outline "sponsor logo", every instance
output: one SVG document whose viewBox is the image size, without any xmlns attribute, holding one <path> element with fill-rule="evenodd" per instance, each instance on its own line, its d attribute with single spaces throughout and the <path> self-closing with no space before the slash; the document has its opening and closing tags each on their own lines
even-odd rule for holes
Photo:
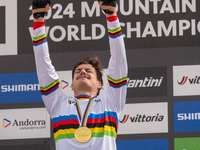
<svg viewBox="0 0 200 150">
<path fill-rule="evenodd" d="M 200 90 L 199 92 L 200 84 L 200 65 L 188 65 L 186 66 L 173 66 L 173 95 L 176 96 L 185 96 L 196 95 L 200 95 Z"/>
<path fill-rule="evenodd" d="M 4 118 L 3 121 L 3 127 L 6 128 L 10 125 L 11 125 L 11 121 Z"/>
<path fill-rule="evenodd" d="M 133 134 L 152 133 L 163 133 L 168 132 L 168 106 L 166 102 L 162 102 L 164 103 L 150 103 L 126 104 L 123 110 L 120 114 L 119 119 L 119 125 L 118 134 Z"/>
<path fill-rule="evenodd" d="M 200 101 L 190 101 L 186 102 L 174 102 L 174 131 L 177 132 L 185 132 L 200 131 L 200 113 L 199 109 L 200 105 Z"/>
<path fill-rule="evenodd" d="M 168 150 L 168 139 L 145 139 L 141 140 L 117 140 L 116 142 L 118 150 L 119 149 L 123 149 L 132 150 L 132 149 L 139 150 L 150 150 L 148 149 L 155 150 Z"/>
<path fill-rule="evenodd" d="M 128 77 L 127 82 L 127 97 L 145 97 L 162 96 L 166 96 L 167 94 L 167 68 L 165 67 L 151 67 L 147 68 L 133 68 L 129 69 Z"/>
<path fill-rule="evenodd" d="M 131 79 L 131 81 L 129 77 L 127 80 L 127 87 L 130 88 L 145 87 L 160 87 L 163 79 L 163 77 L 160 77 L 160 79 L 155 79 L 152 77 L 146 77 L 143 79 Z"/>
<path fill-rule="evenodd" d="M 1 19 L 1 24 L 0 22 L 1 30 L 0 28 L 1 33 L 0 38 L 0 56 L 3 55 L 17 55 L 17 0 L 13 0 L 11 5 L 10 2 L 6 0 L 1 0 L 0 3 L 0 10 L 1 14 L 0 17 Z M 13 16 L 11 20 L 10 17 L 10 16 Z M 5 16 L 1 16 L 2 15 L 4 15 Z"/>
<path fill-rule="evenodd" d="M 159 122 L 163 121 L 164 117 L 164 116 L 159 114 L 158 112 L 157 115 L 151 116 L 145 114 L 141 115 L 142 114 L 137 114 L 136 116 L 128 117 L 131 115 L 124 115 L 123 119 L 120 121 L 119 119 L 119 122 L 123 124 L 127 122 L 127 121 L 129 118 L 132 123 L 133 123 L 152 122 Z"/>
<path fill-rule="evenodd" d="M 0 110 L 0 119 L 4 120 L 3 121 L 3 126 L 0 126 L 0 132 L 1 130 L 0 139 L 15 139 L 34 138 L 41 138 L 50 137 L 50 117 L 47 112 L 45 108 L 32 108 L 30 109 L 12 109 Z M 14 135 L 12 134 L 15 133 Z"/>
<path fill-rule="evenodd" d="M 188 138 L 175 138 L 174 141 L 174 150 L 199 150 L 200 146 L 200 138 L 198 137 L 192 137 Z"/>
<path fill-rule="evenodd" d="M 2 85 L 1 88 L 1 92 L 17 92 L 32 91 L 39 91 L 40 89 L 40 88 L 39 84 L 23 84 L 19 85 Z"/>
<path fill-rule="evenodd" d="M 69 86 L 69 83 L 64 80 L 61 80 L 60 82 L 60 86 L 63 90 L 64 89 Z"/>
<path fill-rule="evenodd" d="M 188 78 L 188 76 L 183 76 L 181 82 L 179 82 L 177 81 L 179 85 L 183 85 L 187 82 L 190 84 L 200 84 L 200 76 L 196 76 L 193 78 Z"/>
<path fill-rule="evenodd" d="M 41 94 L 40 89 L 38 82 L 37 74 L 35 73 L 17 73 L 13 74 L 0 74 L 0 94 L 1 100 L 0 98 L 0 103 L 18 103 L 37 102 L 42 102 Z"/>
</svg>

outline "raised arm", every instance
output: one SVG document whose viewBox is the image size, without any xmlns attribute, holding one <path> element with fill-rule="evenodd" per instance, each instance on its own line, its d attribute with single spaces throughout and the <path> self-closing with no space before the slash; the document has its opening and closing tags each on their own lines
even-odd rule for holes
<svg viewBox="0 0 200 150">
<path fill-rule="evenodd" d="M 107 71 L 107 80 L 108 78 L 107 88 L 103 95 L 105 95 L 107 100 L 106 103 L 110 103 L 118 113 L 121 112 L 124 106 L 126 100 L 127 86 L 127 64 L 125 48 L 123 37 L 118 17 L 116 14 L 116 9 L 115 11 L 116 4 L 116 0 L 107 0 L 103 1 L 99 1 L 99 4 L 106 14 L 107 20 L 107 24 L 109 36 L 109 40 L 111 57 L 109 61 L 109 63 Z"/>
<path fill-rule="evenodd" d="M 45 31 L 45 27 L 44 16 L 50 7 L 50 5 L 49 7 L 50 1 L 46 0 L 33 0 L 33 14 L 34 18 L 33 27 L 33 46 L 35 58 L 36 66 L 37 73 L 40 86 L 41 94 L 42 94 L 42 98 L 46 107 L 48 111 L 52 118 L 53 112 L 59 104 L 59 103 L 64 97 L 64 95 L 59 87 L 59 81 L 58 76 L 53 65 L 52 65 L 49 53 L 49 47 L 48 49 L 47 39 Z"/>
</svg>

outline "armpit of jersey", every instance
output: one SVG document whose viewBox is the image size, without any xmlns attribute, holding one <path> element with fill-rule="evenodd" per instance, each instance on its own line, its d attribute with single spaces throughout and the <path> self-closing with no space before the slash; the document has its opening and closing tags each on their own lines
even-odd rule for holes
<svg viewBox="0 0 200 150">
<path fill-rule="evenodd" d="M 107 75 L 107 78 L 110 86 L 114 88 L 119 88 L 125 85 L 127 85 L 127 77 L 124 77 L 120 79 L 114 79 Z"/>
<path fill-rule="evenodd" d="M 34 46 L 38 46 L 46 42 L 47 42 L 46 34 L 42 34 L 44 35 L 41 35 L 37 37 L 33 37 L 33 44 Z"/>
<path fill-rule="evenodd" d="M 41 94 L 46 96 L 50 94 L 59 88 L 59 79 L 56 80 L 47 86 L 45 87 L 40 87 Z"/>
<path fill-rule="evenodd" d="M 117 27 L 119 28 L 113 29 L 112 30 L 108 28 L 109 37 L 114 39 L 115 38 L 122 36 L 122 32 L 121 27 Z"/>
</svg>

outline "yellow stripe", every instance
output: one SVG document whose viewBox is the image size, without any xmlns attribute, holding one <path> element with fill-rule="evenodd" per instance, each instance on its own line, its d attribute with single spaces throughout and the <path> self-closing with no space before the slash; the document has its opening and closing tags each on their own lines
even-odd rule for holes
<svg viewBox="0 0 200 150">
<path fill-rule="evenodd" d="M 117 30 L 113 31 L 109 30 L 109 33 L 116 33 L 122 29 L 120 28 Z"/>
<path fill-rule="evenodd" d="M 55 139 L 58 135 L 63 134 L 68 134 L 75 133 L 76 129 L 71 128 L 71 129 L 58 130 L 55 134 L 54 132 L 54 137 Z"/>
<path fill-rule="evenodd" d="M 49 89 L 58 83 L 60 81 L 58 81 L 54 83 L 50 86 L 44 87 L 40 87 L 40 90 L 44 90 L 45 91 Z"/>
<path fill-rule="evenodd" d="M 115 127 L 113 127 L 105 125 L 104 127 L 100 127 L 90 128 L 90 129 L 92 133 L 97 132 L 104 132 L 104 130 L 110 131 L 111 132 L 115 132 L 116 134 Z"/>
<path fill-rule="evenodd" d="M 42 36 L 38 38 L 33 38 L 33 41 L 37 41 L 46 37 L 46 35 Z"/>
<path fill-rule="evenodd" d="M 117 80 L 117 81 L 110 78 L 108 78 L 108 80 L 113 82 L 114 83 L 119 83 L 123 81 L 126 81 L 128 79 L 126 78 L 120 80 Z"/>
</svg>

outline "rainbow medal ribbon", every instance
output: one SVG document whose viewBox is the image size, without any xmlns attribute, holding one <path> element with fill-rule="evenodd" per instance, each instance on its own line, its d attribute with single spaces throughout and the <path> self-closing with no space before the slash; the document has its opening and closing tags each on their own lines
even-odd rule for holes
<svg viewBox="0 0 200 150">
<path fill-rule="evenodd" d="M 90 99 L 87 105 L 83 114 L 83 117 L 82 115 L 80 107 L 78 100 L 74 99 L 76 100 L 76 108 L 77 112 L 80 125 L 78 129 L 77 128 L 74 134 L 76 140 L 81 143 L 85 143 L 89 141 L 90 140 L 92 135 L 91 131 L 86 125 L 87 119 L 91 105 L 92 101 L 94 97 L 90 98 Z"/>
</svg>

